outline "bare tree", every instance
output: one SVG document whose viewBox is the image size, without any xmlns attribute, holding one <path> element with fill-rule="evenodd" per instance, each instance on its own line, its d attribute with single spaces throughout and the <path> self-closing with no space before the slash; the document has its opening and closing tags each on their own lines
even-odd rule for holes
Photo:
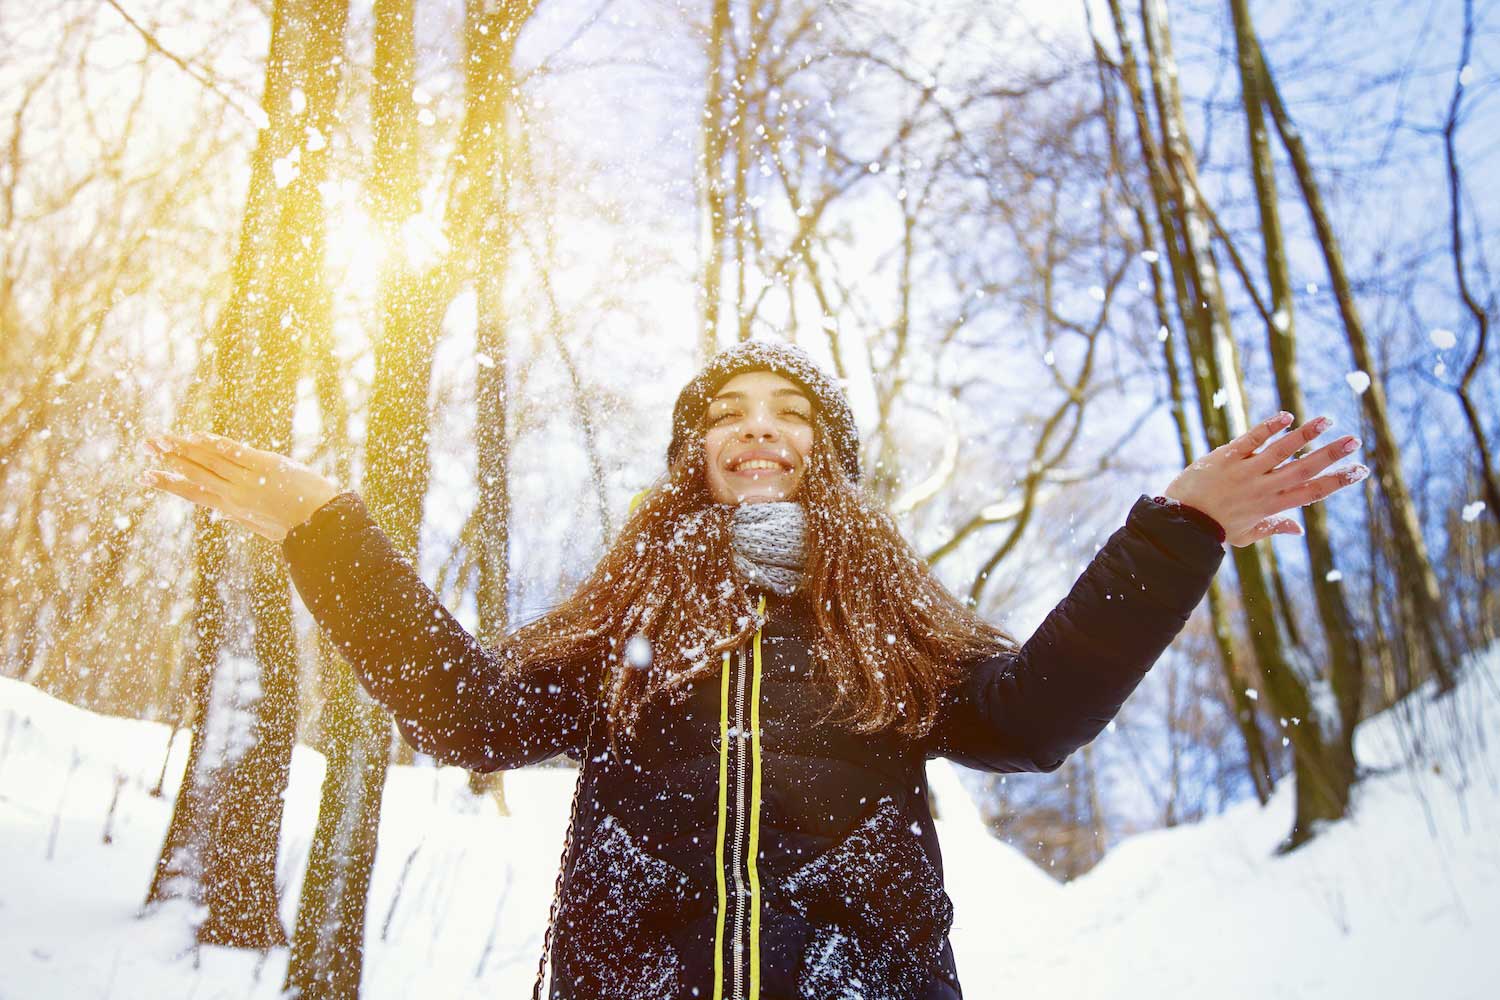
<svg viewBox="0 0 1500 1000">
<path fill-rule="evenodd" d="M 707 231 L 704 241 L 701 286 L 703 318 L 700 333 L 699 352 L 704 362 L 716 352 L 719 342 L 719 320 L 724 247 L 728 224 L 728 198 L 726 193 L 724 128 L 727 120 L 724 107 L 726 75 L 733 80 L 735 89 L 742 92 L 746 82 L 733 74 L 734 67 L 726 67 L 726 54 L 731 48 L 733 30 L 730 0 L 710 0 L 710 29 L 707 39 L 707 77 L 702 122 L 702 146 L 699 183 L 702 194 L 701 210 Z"/>
<path fill-rule="evenodd" d="M 1168 179 L 1150 128 L 1139 128 L 1141 162 L 1133 170 L 1128 166 L 1118 119 L 1115 77 L 1124 82 L 1137 123 L 1145 119 L 1145 109 L 1133 47 L 1127 38 L 1121 43 L 1121 62 L 1111 59 L 1095 32 L 1091 15 L 1088 22 L 1101 87 L 1103 112 L 1110 143 L 1110 173 L 1119 188 L 1139 234 L 1140 255 L 1148 263 L 1151 309 L 1168 384 L 1170 411 L 1182 462 L 1191 462 L 1195 448 L 1177 351 L 1180 319 L 1172 318 L 1163 271 L 1171 262 L 1164 261 L 1150 216 L 1136 189 L 1136 174 L 1144 175 L 1156 214 L 1165 229 L 1170 223 Z M 1226 585 L 1216 576 L 1209 584 L 1207 603 L 1216 652 L 1234 704 L 1233 715 L 1245 747 L 1248 775 L 1260 803 L 1268 802 L 1273 789 L 1271 760 L 1263 741 L 1258 710 L 1237 659 Z"/>
<path fill-rule="evenodd" d="M 511 60 L 519 33 L 536 8 L 535 2 L 499 6 L 470 0 L 464 21 L 465 104 L 444 226 L 448 255 L 426 273 L 400 259 L 388 264 L 380 289 L 381 321 L 367 445 L 368 469 L 363 494 L 399 548 L 415 563 L 428 483 L 429 391 L 440 314 L 457 286 L 473 282 L 478 300 L 477 350 L 482 360 L 477 378 L 480 505 L 467 537 L 475 552 L 480 581 L 480 641 L 493 642 L 505 631 L 508 597 L 508 449 L 505 375 L 506 317 L 503 295 L 507 225 L 501 151 L 513 89 Z M 304 997 L 358 997 L 362 966 L 366 899 L 376 851 L 380 806 L 389 757 L 390 715 L 363 695 L 345 669 L 324 712 L 332 720 L 330 761 L 286 985 L 289 994 Z M 376 7 L 375 92 L 376 167 L 372 184 L 381 223 L 393 245 L 403 223 L 417 212 L 418 155 L 417 112 L 413 99 L 414 0 L 381 0 Z M 499 781 L 487 777 L 474 783 L 475 791 L 487 791 Z"/>
<path fill-rule="evenodd" d="M 199 942 L 261 949 L 287 943 L 278 910 L 275 864 L 297 715 L 297 659 L 286 567 L 276 551 L 241 537 L 232 542 L 224 523 L 201 509 L 194 515 L 198 562 L 194 613 L 195 727 L 188 767 L 147 898 L 148 905 L 179 897 L 203 907 L 206 915 L 195 931 Z M 251 183 L 234 270 L 234 290 L 215 333 L 214 431 L 280 452 L 289 448 L 295 380 L 300 369 L 301 333 L 327 310 L 326 291 L 322 286 L 322 198 L 318 186 L 325 177 L 330 116 L 339 78 L 347 5 L 299 4 L 281 0 L 274 6 L 263 103 L 268 120 L 252 156 Z"/>
<path fill-rule="evenodd" d="M 1476 336 L 1475 348 L 1455 389 L 1476 448 L 1480 464 L 1480 478 L 1490 517 L 1500 524 L 1500 475 L 1494 467 L 1492 452 L 1479 411 L 1472 397 L 1474 380 L 1486 357 L 1490 315 L 1494 302 L 1481 303 L 1471 281 L 1465 245 L 1463 212 L 1464 194 L 1463 178 L 1458 159 L 1457 145 L 1467 78 L 1470 73 L 1475 24 L 1473 0 L 1464 0 L 1460 56 L 1455 70 L 1453 88 L 1442 131 L 1450 213 L 1449 230 L 1455 282 L 1460 299 L 1473 320 Z"/>
<path fill-rule="evenodd" d="M 1448 628 L 1446 611 L 1401 465 L 1400 448 L 1389 418 L 1385 395 L 1351 283 L 1345 267 L 1342 248 L 1323 200 L 1322 192 L 1302 138 L 1281 96 L 1258 41 L 1255 53 L 1258 80 L 1264 88 L 1263 97 L 1295 173 L 1337 301 L 1344 332 L 1356 365 L 1370 376 L 1370 385 L 1359 397 L 1375 451 L 1372 466 L 1388 509 L 1401 573 L 1414 600 L 1415 617 L 1404 625 L 1422 639 L 1416 650 L 1419 664 L 1438 678 L 1441 689 L 1450 690 L 1455 682 L 1451 664 L 1456 663 L 1456 651 Z"/>
<path fill-rule="evenodd" d="M 1264 261 L 1268 277 L 1272 312 L 1265 330 L 1281 405 L 1294 414 L 1307 413 L 1297 362 L 1293 291 L 1281 219 L 1275 169 L 1264 111 L 1264 86 L 1259 74 L 1258 46 L 1247 0 L 1230 0 L 1251 165 L 1260 221 Z M 1334 558 L 1326 508 L 1320 503 L 1302 508 L 1312 584 L 1328 660 L 1326 670 L 1337 705 L 1337 737 L 1327 740 L 1327 765 L 1345 787 L 1355 781 L 1354 730 L 1359 718 L 1365 670 L 1364 657 Z"/>
<path fill-rule="evenodd" d="M 1142 0 L 1140 15 L 1156 129 L 1153 135 L 1144 89 L 1134 71 L 1135 60 L 1121 3 L 1111 0 L 1110 9 L 1123 66 L 1132 69 L 1124 75 L 1157 208 L 1158 224 L 1170 264 L 1179 316 L 1187 337 L 1202 426 L 1210 446 L 1217 447 L 1243 431 L 1247 425 L 1242 378 L 1210 236 L 1211 228 L 1183 113 L 1165 5 L 1159 0 Z M 1275 586 L 1260 545 L 1231 549 L 1260 675 L 1283 720 L 1283 733 L 1294 749 L 1297 781 L 1297 806 L 1292 829 L 1280 848 L 1287 851 L 1307 841 L 1314 833 L 1313 821 L 1341 817 L 1347 802 L 1349 785 L 1329 758 L 1329 746 L 1340 738 L 1337 710 L 1318 695 L 1327 685 L 1307 655 L 1290 644 L 1273 595 Z"/>
</svg>

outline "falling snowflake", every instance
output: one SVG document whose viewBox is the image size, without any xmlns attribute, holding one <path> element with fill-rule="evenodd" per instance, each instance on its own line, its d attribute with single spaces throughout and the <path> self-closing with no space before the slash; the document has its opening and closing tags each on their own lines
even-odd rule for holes
<svg viewBox="0 0 1500 1000">
<path fill-rule="evenodd" d="M 1345 375 L 1345 381 L 1356 394 L 1362 394 L 1369 388 L 1371 380 L 1368 374 L 1361 370 L 1355 370 L 1350 372 Z"/>
<path fill-rule="evenodd" d="M 628 664 L 632 667 L 638 669 L 645 669 L 651 665 L 653 652 L 651 642 L 645 635 L 636 634 L 627 642 L 625 650 L 625 657 Z"/>
</svg>

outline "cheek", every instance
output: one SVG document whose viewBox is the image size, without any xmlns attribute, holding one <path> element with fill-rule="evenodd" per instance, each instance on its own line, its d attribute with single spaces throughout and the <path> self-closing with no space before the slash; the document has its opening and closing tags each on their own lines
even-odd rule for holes
<svg viewBox="0 0 1500 1000">
<path fill-rule="evenodd" d="M 729 435 L 711 430 L 705 433 L 703 440 L 704 453 L 708 469 L 712 473 L 719 469 L 719 459 Z"/>
<path fill-rule="evenodd" d="M 802 458 L 801 467 L 804 469 L 811 453 L 813 444 L 813 429 L 809 427 L 800 427 L 795 432 L 788 435 L 789 443 L 793 446 Z"/>
</svg>

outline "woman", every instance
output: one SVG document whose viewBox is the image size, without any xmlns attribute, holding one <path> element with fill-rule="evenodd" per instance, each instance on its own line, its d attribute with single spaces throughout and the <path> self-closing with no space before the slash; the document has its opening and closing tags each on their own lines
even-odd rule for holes
<svg viewBox="0 0 1500 1000">
<path fill-rule="evenodd" d="M 553 908 L 552 999 L 589 1000 L 702 998 L 948 1000 L 962 996 L 947 935 L 952 919 L 928 797 L 924 761 L 939 755 L 988 771 L 1052 771 L 1107 724 L 1198 605 L 1226 550 L 1300 528 L 1280 511 L 1321 500 L 1369 470 L 1316 474 L 1353 449 L 1348 438 L 1293 459 L 1328 423 L 1320 418 L 1256 451 L 1291 420 L 1282 413 L 1188 466 L 1158 498 L 1142 495 L 1069 592 L 1024 645 L 984 622 L 942 588 L 886 516 L 860 498 L 856 425 L 841 389 L 798 348 L 750 341 L 717 355 L 679 394 L 666 473 L 643 496 L 590 578 L 557 608 L 485 650 L 448 614 L 371 519 L 360 498 L 296 462 L 213 435 L 161 436 L 155 447 L 172 473 L 149 473 L 150 484 L 216 510 L 281 545 L 302 599 L 413 746 L 443 761 L 482 771 L 523 766 L 563 753 L 583 762 Z"/>
</svg>

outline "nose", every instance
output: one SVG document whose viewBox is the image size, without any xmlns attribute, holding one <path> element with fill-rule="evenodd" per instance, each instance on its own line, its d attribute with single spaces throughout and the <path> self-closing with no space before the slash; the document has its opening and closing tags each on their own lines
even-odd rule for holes
<svg viewBox="0 0 1500 1000">
<path fill-rule="evenodd" d="M 779 434 L 775 421 L 771 417 L 767 407 L 755 406 L 749 409 L 739 434 L 740 438 L 747 441 L 759 439 L 774 440 Z"/>
</svg>

